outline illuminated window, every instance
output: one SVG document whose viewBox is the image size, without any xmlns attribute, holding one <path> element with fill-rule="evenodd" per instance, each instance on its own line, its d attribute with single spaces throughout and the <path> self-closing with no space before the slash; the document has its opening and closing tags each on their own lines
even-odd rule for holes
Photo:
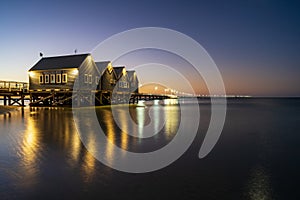
<svg viewBox="0 0 300 200">
<path fill-rule="evenodd" d="M 89 77 L 89 81 L 88 81 L 91 85 L 92 83 L 92 75 L 89 75 L 88 79 Z"/>
<path fill-rule="evenodd" d="M 68 79 L 67 81 L 68 78 L 66 73 L 62 74 L 62 83 L 67 83 Z"/>
<path fill-rule="evenodd" d="M 49 83 L 49 75 L 47 75 L 49 74 L 45 75 L 45 83 Z"/>
<path fill-rule="evenodd" d="M 40 75 L 39 80 L 39 82 L 41 85 L 44 81 L 44 79 L 43 75 Z"/>
<path fill-rule="evenodd" d="M 61 83 L 61 74 L 56 74 L 56 81 L 57 83 Z"/>
<path fill-rule="evenodd" d="M 50 77 L 50 83 L 55 83 L 55 74 L 51 74 Z"/>
<path fill-rule="evenodd" d="M 84 77 L 84 83 L 88 83 L 88 74 L 85 74 Z"/>
</svg>

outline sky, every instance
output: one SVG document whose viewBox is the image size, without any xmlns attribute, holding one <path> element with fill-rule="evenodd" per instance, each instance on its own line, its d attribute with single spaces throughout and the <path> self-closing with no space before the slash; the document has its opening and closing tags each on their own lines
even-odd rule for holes
<svg viewBox="0 0 300 200">
<path fill-rule="evenodd" d="M 257 96 L 300 96 L 300 2 L 294 1 L 253 0 L 233 1 L 178 1 L 174 0 L 162 1 L 146 1 L 142 0 L 134 1 L 117 1 L 113 0 L 103 1 L 41 1 L 17 1 L 0 1 L 0 80 L 11 80 L 28 81 L 27 71 L 40 59 L 39 55 L 40 51 L 46 56 L 73 54 L 75 49 L 80 53 L 91 52 L 99 43 L 113 35 L 126 30 L 141 27 L 162 27 L 172 29 L 183 33 L 194 39 L 204 47 L 219 68 L 228 94 L 235 94 Z M 180 69 L 188 74 L 193 74 L 188 62 L 182 61 L 174 62 L 174 58 L 167 53 L 159 53 L 159 51 L 146 51 L 133 53 L 123 60 L 125 65 L 131 58 L 130 67 L 135 67 L 133 63 L 160 62 L 170 65 L 181 62 Z M 197 93 L 206 93 L 204 84 L 200 77 L 194 77 L 192 83 Z M 159 66 L 157 72 L 153 77 L 172 78 L 164 73 L 159 73 Z M 175 81 L 172 87 L 182 91 L 181 85 Z M 162 60 L 158 55 L 165 55 Z"/>
</svg>

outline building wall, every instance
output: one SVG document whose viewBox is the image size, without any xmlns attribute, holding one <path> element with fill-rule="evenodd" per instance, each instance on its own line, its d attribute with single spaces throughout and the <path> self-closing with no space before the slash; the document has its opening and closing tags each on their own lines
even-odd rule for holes
<svg viewBox="0 0 300 200">
<path fill-rule="evenodd" d="M 57 89 L 63 89 L 63 90 L 67 89 L 72 90 L 75 78 L 76 78 L 78 74 L 78 70 L 76 68 L 72 68 L 70 69 L 66 69 L 48 70 L 44 70 L 30 71 L 29 74 L 29 89 L 32 90 L 38 90 Z M 52 83 L 50 79 L 51 75 L 55 75 L 55 83 Z M 67 76 L 67 81 L 63 83 L 62 79 L 64 74 L 68 75 Z M 61 79 L 58 84 L 57 76 L 60 75 L 60 79 Z M 44 77 L 43 78 L 42 82 L 40 82 L 40 76 Z M 46 83 L 46 79 L 48 75 L 48 80 Z"/>
<path fill-rule="evenodd" d="M 112 92 L 116 84 L 116 77 L 114 72 L 113 69 L 110 71 L 106 68 L 106 69 L 102 75 L 99 83 L 98 89 L 103 91 L 105 92 L 110 91 L 108 92 Z"/>
<path fill-rule="evenodd" d="M 122 74 L 122 75 L 116 83 L 115 92 L 128 93 L 130 92 L 130 86 L 127 74 L 125 73 L 126 74 Z"/>
<path fill-rule="evenodd" d="M 128 78 L 129 84 L 129 89 L 131 93 L 138 93 L 139 82 L 137 76 L 135 72 Z"/>
<path fill-rule="evenodd" d="M 96 77 L 100 78 L 100 77 L 96 68 L 96 65 L 91 56 L 88 56 L 81 65 L 79 69 L 79 81 L 76 83 L 80 84 L 76 86 L 82 90 L 96 90 L 97 88 L 98 83 L 96 81 Z"/>
</svg>

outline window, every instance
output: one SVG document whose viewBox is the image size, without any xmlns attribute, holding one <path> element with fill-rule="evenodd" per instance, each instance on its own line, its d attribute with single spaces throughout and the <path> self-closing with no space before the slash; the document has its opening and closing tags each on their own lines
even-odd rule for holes
<svg viewBox="0 0 300 200">
<path fill-rule="evenodd" d="M 122 88 L 129 88 L 129 86 L 128 82 L 120 81 L 119 83 L 119 87 Z"/>
<path fill-rule="evenodd" d="M 61 83 L 61 74 L 56 74 L 56 83 Z"/>
<path fill-rule="evenodd" d="M 45 83 L 49 83 L 49 75 L 47 75 L 49 74 L 45 75 Z"/>
<path fill-rule="evenodd" d="M 88 74 L 85 74 L 84 77 L 84 83 L 88 83 Z"/>
<path fill-rule="evenodd" d="M 51 74 L 50 77 L 50 83 L 55 83 L 55 74 Z"/>
<path fill-rule="evenodd" d="M 68 79 L 67 81 L 67 74 L 65 73 L 63 74 L 62 75 L 62 83 L 67 83 Z"/>
<path fill-rule="evenodd" d="M 92 75 L 89 75 L 89 83 L 92 84 Z"/>
<path fill-rule="evenodd" d="M 100 80 L 99 76 L 96 76 L 95 79 L 96 86 L 97 85 L 99 84 L 99 80 Z"/>
<path fill-rule="evenodd" d="M 39 82 L 41 85 L 44 81 L 44 79 L 43 75 L 40 75 L 39 80 Z"/>
</svg>

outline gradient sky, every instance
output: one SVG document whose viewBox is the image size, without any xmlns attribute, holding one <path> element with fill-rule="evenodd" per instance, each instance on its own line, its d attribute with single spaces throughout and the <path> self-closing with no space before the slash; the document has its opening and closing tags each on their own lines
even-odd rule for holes
<svg viewBox="0 0 300 200">
<path fill-rule="evenodd" d="M 133 28 L 150 26 L 170 28 L 188 35 L 197 41 L 205 48 L 216 63 L 222 73 L 226 89 L 229 94 L 240 94 L 258 96 L 300 96 L 300 3 L 295 1 L 248 0 L 242 1 L 169 1 L 116 1 L 112 0 L 106 1 L 13 1 L 0 1 L 0 55 L 1 59 L 0 66 L 0 80 L 16 80 L 27 81 L 27 70 L 40 59 L 39 52 L 43 52 L 45 56 L 49 56 L 74 53 L 74 49 L 78 49 L 78 53 L 90 52 L 102 41 L 114 34 Z"/>
</svg>

